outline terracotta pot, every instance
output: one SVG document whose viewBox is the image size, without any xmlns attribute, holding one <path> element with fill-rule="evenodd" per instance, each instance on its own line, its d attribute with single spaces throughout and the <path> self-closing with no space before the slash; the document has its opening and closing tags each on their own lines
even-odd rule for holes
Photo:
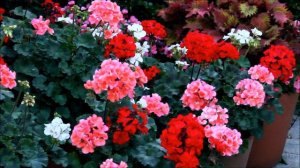
<svg viewBox="0 0 300 168">
<path fill-rule="evenodd" d="M 222 160 L 223 165 L 224 163 L 224 168 L 246 168 L 247 163 L 251 149 L 254 139 L 254 137 L 250 137 L 248 140 L 249 145 L 247 151 L 243 152 L 245 153 L 235 155 L 230 157 L 224 157 Z"/>
<path fill-rule="evenodd" d="M 284 111 L 282 115 L 275 114 L 275 119 L 273 123 L 264 125 L 264 136 L 260 139 L 255 139 L 252 148 L 248 162 L 247 167 L 250 168 L 270 168 L 275 166 L 281 159 L 286 140 L 292 119 L 294 113 L 298 98 L 298 94 L 285 94 L 280 98 L 280 102 L 282 105 Z"/>
</svg>

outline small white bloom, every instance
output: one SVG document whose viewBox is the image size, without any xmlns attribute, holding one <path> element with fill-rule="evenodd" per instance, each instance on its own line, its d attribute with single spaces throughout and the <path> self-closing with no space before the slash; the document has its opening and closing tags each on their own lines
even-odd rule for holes
<svg viewBox="0 0 300 168">
<path fill-rule="evenodd" d="M 129 25 L 127 26 L 129 27 L 127 27 L 129 31 L 133 32 L 134 37 L 139 40 L 147 35 L 146 34 L 146 33 L 143 29 L 142 25 L 134 23 L 135 24 Z"/>
<path fill-rule="evenodd" d="M 71 132 L 70 124 L 64 124 L 61 118 L 57 117 L 55 117 L 50 124 L 45 124 L 44 134 L 47 135 L 51 136 L 56 139 L 60 141 L 60 142 L 64 142 L 68 139 L 70 138 L 70 130 Z"/>
<path fill-rule="evenodd" d="M 140 65 L 138 64 L 143 62 L 143 59 L 140 53 L 136 53 L 134 57 L 130 58 L 129 61 L 130 63 L 136 66 L 138 66 Z"/>
<path fill-rule="evenodd" d="M 57 17 L 57 22 L 64 22 L 69 24 L 73 24 L 73 19 L 69 18 L 71 17 L 66 17 L 62 16 L 58 18 Z"/>
<path fill-rule="evenodd" d="M 168 50 L 172 52 L 173 53 L 171 53 L 173 57 L 178 58 L 179 58 L 184 55 L 186 55 L 187 51 L 187 48 L 186 47 L 182 47 L 178 44 L 175 44 L 170 46 L 169 45 Z"/>
<path fill-rule="evenodd" d="M 133 104 L 135 104 L 135 100 L 134 99 L 130 99 L 130 102 Z"/>
<path fill-rule="evenodd" d="M 150 88 L 146 87 L 144 87 L 144 90 L 150 90 Z"/>
<path fill-rule="evenodd" d="M 141 108 L 146 108 L 147 107 L 147 103 L 146 100 L 145 100 L 141 98 L 137 103 L 138 104 L 139 104 Z"/>
<path fill-rule="evenodd" d="M 237 30 L 236 35 L 233 37 L 241 43 L 239 44 L 249 44 L 249 42 L 253 39 L 250 35 L 250 32 L 246 30 Z"/>
<path fill-rule="evenodd" d="M 251 28 L 251 32 L 256 36 L 261 36 L 262 34 L 262 32 L 256 28 L 252 29 Z"/>
<path fill-rule="evenodd" d="M 146 40 L 143 44 L 142 46 L 139 42 L 137 42 L 135 43 L 136 47 L 136 51 L 137 49 L 135 56 L 129 59 L 129 62 L 134 65 L 137 66 L 138 66 L 140 65 L 138 64 L 143 62 L 143 60 L 142 56 L 146 55 L 144 54 L 150 51 L 149 50 L 150 46 L 149 46 L 147 41 Z"/>
<path fill-rule="evenodd" d="M 188 66 L 189 64 L 185 61 L 175 61 L 175 64 L 179 66 L 180 67 Z"/>
</svg>

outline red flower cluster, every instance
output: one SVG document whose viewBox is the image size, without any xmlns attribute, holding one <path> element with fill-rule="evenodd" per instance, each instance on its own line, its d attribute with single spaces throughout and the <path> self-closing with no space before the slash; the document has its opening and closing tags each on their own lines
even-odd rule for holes
<svg viewBox="0 0 300 168">
<path fill-rule="evenodd" d="M 275 79 L 278 79 L 284 82 L 288 82 L 291 77 L 292 79 L 293 75 L 293 69 L 295 68 L 296 64 L 295 56 L 293 52 L 285 46 L 281 45 L 272 45 L 268 50 L 264 51 L 264 55 L 260 60 L 260 64 L 263 66 L 267 67 L 272 74 L 273 74 Z"/>
<path fill-rule="evenodd" d="M 119 33 L 119 34 L 112 38 L 109 43 L 107 46 L 106 44 L 104 56 L 107 58 L 109 57 L 110 53 L 113 53 L 117 58 L 122 59 L 130 58 L 135 56 L 136 51 L 136 47 L 135 43 L 134 38 L 130 36 L 125 34 Z"/>
<path fill-rule="evenodd" d="M 201 153 L 203 146 L 203 140 L 205 136 L 204 133 L 204 129 L 193 115 L 191 113 L 185 116 L 179 115 L 175 118 L 171 119 L 168 124 L 168 128 L 163 131 L 160 138 L 161 140 L 161 146 L 167 150 L 167 154 L 165 157 L 176 162 L 176 167 L 180 167 L 180 168 L 184 167 L 193 168 L 199 166 L 199 161 L 197 158 Z"/>
<path fill-rule="evenodd" d="M 0 23 L 3 19 L 3 14 L 5 13 L 5 9 L 1 8 L 0 9 Z"/>
<path fill-rule="evenodd" d="M 147 69 L 145 69 L 143 70 L 145 75 L 147 76 L 148 81 L 152 80 L 156 75 L 160 73 L 160 71 L 156 66 L 152 66 Z"/>
<path fill-rule="evenodd" d="M 55 22 L 56 18 L 60 17 L 64 15 L 64 12 L 62 8 L 61 8 L 59 3 L 55 3 L 51 0 L 46 0 L 40 5 L 45 8 L 48 13 L 50 17 L 49 18 L 50 22 L 53 23 Z"/>
<path fill-rule="evenodd" d="M 240 56 L 238 49 L 235 46 L 230 43 L 222 41 L 223 42 L 218 43 L 216 49 L 216 57 L 224 59 L 227 58 L 237 60 L 241 57 Z"/>
<path fill-rule="evenodd" d="M 119 126 L 115 132 L 113 134 L 113 143 L 121 145 L 126 143 L 130 140 L 130 136 L 136 134 L 138 130 L 139 131 L 144 134 L 148 134 L 148 129 L 146 126 L 148 122 L 147 114 L 144 112 L 139 110 L 137 106 L 138 105 L 133 105 L 133 111 L 132 111 L 127 107 L 120 108 L 118 111 L 118 115 L 117 122 Z"/>
<path fill-rule="evenodd" d="M 160 39 L 164 39 L 167 35 L 167 33 L 165 27 L 161 24 L 155 20 L 145 20 L 141 22 L 141 26 L 142 25 L 144 30 L 146 31 L 147 35 L 152 35 L 157 38 Z"/>
<path fill-rule="evenodd" d="M 183 40 L 182 44 L 181 42 L 181 47 L 185 47 L 188 49 L 186 57 L 189 59 L 198 63 L 205 62 L 211 62 L 217 59 L 216 56 L 215 52 L 216 48 L 216 44 L 212 36 L 205 34 L 200 33 L 197 31 L 193 31 L 195 32 L 189 32 Z"/>
<path fill-rule="evenodd" d="M 2 57 L 1 55 L 0 57 L 0 65 L 6 65 L 6 63 Z"/>
</svg>

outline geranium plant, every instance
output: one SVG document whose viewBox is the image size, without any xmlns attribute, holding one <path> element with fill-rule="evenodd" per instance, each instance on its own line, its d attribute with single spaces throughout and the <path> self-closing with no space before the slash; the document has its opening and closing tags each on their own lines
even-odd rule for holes
<svg viewBox="0 0 300 168">
<path fill-rule="evenodd" d="M 176 43 L 167 46 L 168 32 L 164 25 L 155 20 L 142 20 L 126 18 L 127 11 L 122 9 L 117 3 L 106 0 L 95 0 L 85 6 L 79 6 L 72 0 L 63 8 L 50 0 L 46 0 L 40 7 L 46 8 L 44 15 L 38 16 L 28 9 L 17 7 L 11 11 L 11 17 L 5 16 L 2 22 L 1 37 L 2 41 L 0 67 L 1 90 L 0 95 L 0 167 L 42 167 L 58 165 L 65 167 L 115 167 L 119 168 L 134 167 L 175 167 L 222 166 L 221 157 L 229 157 L 243 152 L 247 147 L 247 139 L 251 136 L 261 137 L 263 121 L 272 122 L 274 115 L 270 107 L 274 107 L 279 114 L 282 110 L 278 100 L 283 87 L 295 83 L 290 82 L 295 66 L 294 52 L 285 46 L 275 45 L 266 50 L 259 64 L 252 66 L 245 53 L 240 55 L 241 48 L 259 47 L 262 33 L 257 29 L 252 29 L 253 36 L 242 30 L 234 30 L 228 34 L 224 33 L 224 40 L 217 41 L 212 36 L 198 30 L 188 32 Z"/>
</svg>

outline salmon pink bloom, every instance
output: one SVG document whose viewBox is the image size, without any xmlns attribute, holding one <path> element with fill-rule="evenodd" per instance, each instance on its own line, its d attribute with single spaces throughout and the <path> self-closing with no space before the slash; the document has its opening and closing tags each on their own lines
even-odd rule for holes
<svg viewBox="0 0 300 168">
<path fill-rule="evenodd" d="M 100 168 L 126 168 L 128 167 L 126 163 L 122 161 L 121 161 L 119 165 L 113 162 L 113 159 L 108 159 L 104 161 L 100 166 Z"/>
<path fill-rule="evenodd" d="M 53 29 L 49 27 L 50 21 L 49 19 L 48 19 L 44 21 L 43 22 L 43 17 L 41 16 L 40 15 L 39 19 L 32 19 L 31 23 L 32 25 L 35 29 L 35 33 L 38 35 L 44 35 L 48 30 L 48 33 L 52 35 L 54 34 L 54 30 Z"/>
<path fill-rule="evenodd" d="M 263 104 L 265 100 L 265 93 L 262 84 L 255 80 L 251 79 L 243 79 L 245 80 L 241 80 L 237 85 L 235 89 L 237 90 L 236 93 L 236 94 L 233 98 L 234 102 L 238 105 L 248 105 L 252 107 L 255 107 L 260 108 Z"/>
<path fill-rule="evenodd" d="M 71 137 L 71 140 L 72 144 L 78 148 L 81 148 L 83 153 L 85 154 L 89 153 L 93 153 L 95 148 L 99 146 L 104 146 L 108 137 L 107 133 L 108 129 L 108 128 L 104 123 L 101 117 L 98 117 L 98 116 L 94 114 L 86 119 L 81 119 L 78 124 L 74 127 Z"/>
<path fill-rule="evenodd" d="M 297 76 L 295 81 L 294 84 L 294 88 L 295 88 L 297 93 L 300 93 L 300 76 Z"/>
<path fill-rule="evenodd" d="M 251 79 L 259 80 L 259 81 L 263 83 L 272 84 L 272 83 L 274 79 L 274 78 L 273 74 L 268 70 L 269 69 L 261 65 L 254 65 L 256 66 L 252 67 L 248 70 L 248 74 L 251 75 Z"/>
<path fill-rule="evenodd" d="M 16 78 L 16 73 L 10 70 L 8 66 L 7 66 L 4 61 L 3 64 L 0 64 L 0 82 L 1 86 L 3 86 L 5 88 L 13 89 L 17 85 L 15 80 Z"/>
<path fill-rule="evenodd" d="M 241 133 L 234 129 L 232 130 L 224 125 L 222 126 L 216 126 L 208 127 L 210 126 L 205 127 L 205 135 L 208 139 L 211 148 L 215 148 L 222 156 L 231 156 L 239 153 L 239 148 L 240 146 L 243 142 L 241 138 Z"/>
<path fill-rule="evenodd" d="M 106 98 L 112 102 L 118 101 L 123 98 L 127 96 L 128 96 L 133 99 L 134 95 L 134 89 L 137 83 L 137 80 L 136 73 L 132 71 L 128 63 L 122 63 L 117 60 L 113 60 L 110 59 L 103 61 L 101 65 L 101 69 L 95 71 L 95 73 L 93 76 L 93 80 L 89 80 L 84 84 L 84 88 L 94 90 L 95 94 L 100 94 L 101 92 L 105 91 L 109 92 L 108 93 Z M 143 81 L 139 81 L 140 85 Z"/>
<path fill-rule="evenodd" d="M 216 93 L 214 89 L 216 89 L 214 87 L 199 79 L 187 85 L 187 88 L 184 93 L 181 99 L 182 102 L 184 107 L 188 106 L 189 107 L 193 110 L 201 110 L 210 104 L 215 104 L 217 101 L 216 97 L 215 99 Z"/>
<path fill-rule="evenodd" d="M 164 116 L 162 115 L 166 115 L 168 114 L 170 109 L 169 110 L 169 105 L 167 103 L 163 103 L 161 102 L 161 98 L 158 94 L 154 93 L 154 94 L 151 95 L 153 96 L 142 96 L 141 100 L 145 100 L 147 104 L 147 105 L 146 109 L 150 112 L 148 113 L 154 113 L 159 117 Z"/>
<path fill-rule="evenodd" d="M 203 110 L 203 111 L 199 117 L 198 116 L 198 121 L 203 125 L 207 124 L 207 120 L 210 125 L 224 125 L 228 123 L 228 121 L 229 115 L 227 114 L 228 110 L 225 108 L 220 107 L 222 106 L 216 105 L 212 105 L 210 106 L 206 106 Z"/>
<path fill-rule="evenodd" d="M 135 68 L 135 75 L 137 80 L 137 84 L 142 87 L 143 87 L 145 83 L 149 82 L 148 81 L 147 77 L 142 69 L 138 66 Z"/>
</svg>

